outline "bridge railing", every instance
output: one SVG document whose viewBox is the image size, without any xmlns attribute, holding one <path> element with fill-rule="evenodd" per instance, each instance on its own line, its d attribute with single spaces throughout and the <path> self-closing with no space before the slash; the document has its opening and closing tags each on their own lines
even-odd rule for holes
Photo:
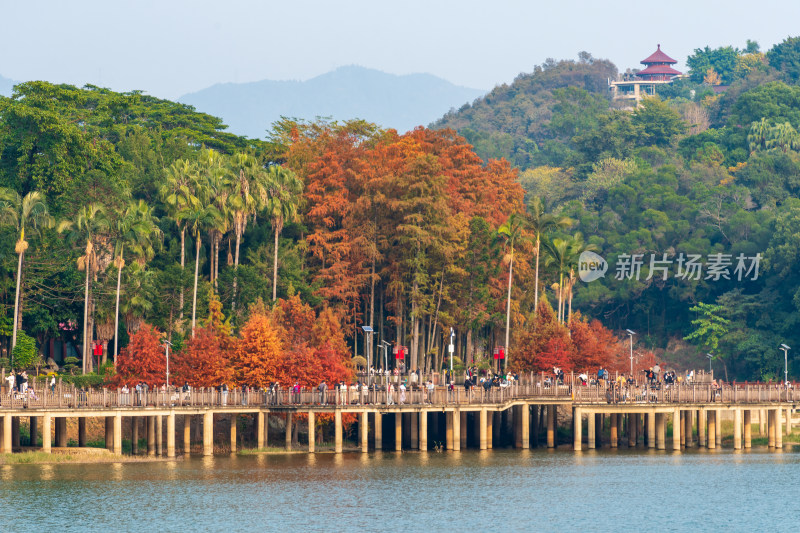
<svg viewBox="0 0 800 533">
<path fill-rule="evenodd" d="M 605 404 L 675 403 L 680 404 L 709 403 L 729 403 L 744 404 L 774 402 L 793 402 L 800 399 L 793 386 L 758 383 L 732 383 L 718 387 L 709 383 L 661 385 L 618 385 L 614 383 L 586 385 L 575 385 L 568 378 L 564 384 L 540 375 L 530 375 L 502 386 L 464 388 L 439 386 L 430 389 L 424 386 L 413 386 L 405 390 L 393 387 L 346 387 L 322 390 L 294 389 L 265 390 L 247 389 L 234 389 L 226 391 L 210 388 L 197 388 L 186 391 L 176 388 L 124 392 L 120 390 L 99 389 L 85 390 L 73 387 L 58 387 L 53 392 L 49 388 L 25 392 L 6 392 L 0 393 L 0 409 L 44 409 L 49 408 L 90 409 L 138 407 L 274 407 L 328 406 L 343 408 L 355 406 L 428 405 L 445 406 L 483 404 L 500 404 L 516 399 Z"/>
</svg>

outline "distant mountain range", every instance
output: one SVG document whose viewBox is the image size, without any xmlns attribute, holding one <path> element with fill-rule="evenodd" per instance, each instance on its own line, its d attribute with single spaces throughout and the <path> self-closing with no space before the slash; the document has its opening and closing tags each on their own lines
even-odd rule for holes
<svg viewBox="0 0 800 533">
<path fill-rule="evenodd" d="M 282 116 L 313 121 L 317 117 L 329 117 L 335 120 L 364 119 L 386 128 L 394 128 L 402 133 L 420 125 L 426 125 L 440 118 L 449 111 L 484 95 L 487 91 L 458 86 L 430 74 L 391 75 L 377 70 L 355 66 L 346 66 L 305 81 L 263 81 L 247 83 L 224 83 L 182 96 L 177 101 L 194 106 L 199 111 L 220 117 L 229 127 L 229 132 L 254 138 L 264 138 L 266 131 Z"/>
<path fill-rule="evenodd" d="M 13 86 L 19 82 L 6 78 L 0 75 L 0 95 L 5 96 L 11 96 L 12 92 Z"/>
</svg>

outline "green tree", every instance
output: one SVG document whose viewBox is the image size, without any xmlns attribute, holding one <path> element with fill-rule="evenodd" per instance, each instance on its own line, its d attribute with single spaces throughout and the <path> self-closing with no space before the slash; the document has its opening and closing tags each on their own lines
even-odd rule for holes
<svg viewBox="0 0 800 533">
<path fill-rule="evenodd" d="M 85 241 L 84 254 L 78 258 L 78 269 L 86 271 L 85 284 L 84 304 L 82 372 L 92 371 L 92 362 L 90 350 L 90 344 L 92 337 L 89 321 L 89 315 L 91 284 L 97 265 L 97 242 L 109 231 L 111 223 L 104 207 L 99 204 L 92 204 L 83 207 L 73 220 L 63 220 L 57 227 L 59 233 L 68 232 L 69 239 L 74 242 Z"/>
<path fill-rule="evenodd" d="M 196 254 L 194 280 L 193 300 L 192 307 L 192 337 L 194 337 L 196 321 L 197 290 L 199 274 L 199 267 L 202 232 L 215 225 L 220 223 L 221 217 L 217 208 L 212 205 L 203 205 L 198 203 L 187 207 L 179 212 L 178 217 L 185 221 L 195 240 L 196 246 Z"/>
<path fill-rule="evenodd" d="M 535 273 L 534 296 L 534 314 L 538 311 L 539 291 L 539 277 L 540 259 L 542 238 L 553 230 L 566 228 L 573 222 L 568 217 L 552 215 L 547 213 L 545 205 L 542 199 L 538 197 L 534 197 L 528 205 L 527 218 L 527 225 L 533 234 L 534 240 Z"/>
<path fill-rule="evenodd" d="M 707 46 L 703 49 L 698 48 L 694 50 L 694 54 L 687 58 L 687 65 L 690 71 L 690 78 L 697 83 L 702 83 L 709 69 L 713 69 L 715 73 L 719 75 L 723 84 L 730 84 L 734 79 L 739 53 L 739 51 L 731 46 L 717 48 L 712 50 Z"/>
<path fill-rule="evenodd" d="M 797 83 L 800 78 L 800 37 L 789 37 L 775 46 L 766 53 L 767 60 L 771 66 L 784 75 L 786 79 L 793 83 Z"/>
<path fill-rule="evenodd" d="M 684 340 L 692 341 L 699 345 L 704 349 L 710 351 L 714 357 L 719 357 L 718 349 L 720 341 L 724 338 L 728 331 L 729 320 L 721 316 L 723 309 L 721 305 L 709 304 L 698 302 L 698 304 L 690 308 L 691 312 L 698 314 L 698 317 L 690 323 L 696 328 L 690 334 L 684 337 Z"/>
<path fill-rule="evenodd" d="M 21 329 L 18 333 L 18 341 L 12 351 L 12 367 L 18 370 L 23 370 L 29 368 L 34 365 L 38 357 L 35 340 L 29 336 Z"/>
<path fill-rule="evenodd" d="M 286 222 L 292 222 L 296 219 L 303 189 L 303 182 L 295 173 L 278 165 L 272 165 L 267 170 L 267 194 L 264 208 L 272 223 L 274 239 L 273 281 L 272 300 L 276 301 L 277 295 L 278 251 L 279 236 Z"/>
<path fill-rule="evenodd" d="M 634 112 L 632 118 L 633 124 L 641 128 L 642 135 L 639 142 L 644 145 L 669 146 L 677 136 L 685 132 L 687 126 L 683 121 L 679 112 L 671 107 L 668 103 L 657 97 L 643 99 L 640 106 Z"/>
<path fill-rule="evenodd" d="M 506 241 L 508 248 L 506 259 L 509 265 L 506 314 L 505 347 L 507 353 L 509 349 L 510 333 L 511 299 L 511 293 L 513 281 L 513 271 L 515 246 L 523 236 L 525 231 L 526 221 L 524 217 L 517 213 L 512 213 L 508 218 L 498 229 L 498 234 Z M 504 361 L 504 371 L 507 364 L 508 356 Z"/>
<path fill-rule="evenodd" d="M 16 343 L 17 331 L 22 323 L 19 311 L 22 287 L 21 286 L 24 253 L 30 245 L 25 239 L 25 232 L 26 226 L 30 229 L 29 233 L 37 234 L 43 228 L 53 226 L 53 219 L 49 214 L 43 194 L 37 191 L 30 192 L 23 198 L 14 190 L 2 188 L 0 192 L 0 224 L 12 227 L 19 236 L 15 246 L 15 251 L 18 255 L 18 265 L 17 269 L 14 314 L 12 326 L 12 350 Z"/>
<path fill-rule="evenodd" d="M 137 202 L 131 202 L 122 217 L 118 220 L 114 229 L 115 255 L 113 263 L 117 270 L 116 303 L 115 307 L 114 346 L 114 364 L 116 365 L 119 343 L 119 317 L 122 270 L 125 266 L 124 252 L 126 244 L 141 267 L 155 255 L 155 243 L 163 235 L 157 225 L 158 219 L 154 216 L 153 211 L 142 199 Z"/>
</svg>

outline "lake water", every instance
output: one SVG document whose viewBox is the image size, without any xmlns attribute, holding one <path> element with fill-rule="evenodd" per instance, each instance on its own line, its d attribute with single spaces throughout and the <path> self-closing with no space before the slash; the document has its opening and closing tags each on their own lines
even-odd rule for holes
<svg viewBox="0 0 800 533">
<path fill-rule="evenodd" d="M 693 450 L 681 453 L 623 449 L 575 452 L 568 450 L 504 450 L 439 453 L 369 453 L 196 457 L 184 461 L 118 464 L 5 465 L 0 468 L 0 531 L 209 531 L 357 532 L 386 531 L 727 531 L 796 531 L 800 514 L 800 453 L 755 448 L 748 452 Z"/>
</svg>

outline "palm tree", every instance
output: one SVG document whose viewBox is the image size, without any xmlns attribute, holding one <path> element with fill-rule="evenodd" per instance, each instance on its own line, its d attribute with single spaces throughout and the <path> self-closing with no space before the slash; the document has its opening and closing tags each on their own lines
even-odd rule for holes
<svg viewBox="0 0 800 533">
<path fill-rule="evenodd" d="M 244 153 L 237 153 L 230 158 L 229 169 L 227 176 L 227 188 L 229 193 L 227 199 L 227 206 L 232 216 L 233 228 L 236 239 L 234 261 L 234 274 L 232 290 L 231 312 L 235 311 L 238 280 L 238 270 L 241 239 L 246 227 L 249 216 L 255 213 L 258 207 L 259 197 L 266 196 L 266 191 L 263 168 L 259 165 L 257 160 L 252 156 Z"/>
<path fill-rule="evenodd" d="M 114 330 L 114 364 L 116 368 L 119 340 L 118 333 L 122 269 L 125 265 L 124 253 L 125 245 L 129 246 L 140 266 L 152 258 L 155 252 L 154 247 L 154 240 L 162 237 L 162 232 L 157 226 L 158 219 L 153 215 L 153 211 L 142 199 L 137 202 L 131 202 L 122 217 L 116 224 L 115 247 L 115 254 L 114 265 L 117 269 L 117 279 Z"/>
<path fill-rule="evenodd" d="M 596 245 L 585 242 L 582 233 L 576 232 L 570 239 L 568 243 L 568 250 L 565 259 L 565 263 L 569 270 L 566 285 L 566 294 L 565 296 L 568 300 L 568 308 L 566 316 L 566 322 L 568 326 L 571 322 L 572 306 L 572 300 L 574 293 L 573 288 L 577 280 L 576 273 L 576 269 L 578 268 L 580 255 L 585 251 L 591 251 L 598 252 L 599 248 Z"/>
<path fill-rule="evenodd" d="M 521 238 L 525 225 L 525 220 L 519 213 L 512 213 L 508 218 L 505 223 L 498 228 L 498 234 L 505 239 L 509 246 L 509 252 L 507 256 L 509 264 L 509 275 L 507 297 L 507 309 L 505 339 L 505 343 L 506 357 L 503 364 L 505 370 L 508 361 L 510 330 L 510 315 L 511 293 L 513 278 L 513 273 L 514 251 L 516 242 Z"/>
<path fill-rule="evenodd" d="M 569 254 L 569 243 L 566 239 L 556 238 L 551 240 L 546 239 L 542 242 L 548 255 L 545 261 L 545 266 L 555 265 L 559 278 L 558 284 L 554 286 L 558 295 L 558 309 L 557 313 L 558 321 L 562 322 L 562 315 L 564 291 L 564 282 L 565 266 L 567 262 Z"/>
<path fill-rule="evenodd" d="M 177 160 L 166 171 L 165 181 L 159 189 L 159 193 L 170 217 L 174 219 L 180 232 L 181 248 L 181 256 L 180 261 L 182 273 L 185 267 L 185 235 L 186 227 L 184 221 L 178 217 L 178 213 L 182 210 L 197 203 L 196 193 L 198 177 L 197 165 L 187 160 Z M 183 320 L 184 297 L 182 285 L 179 297 L 180 316 L 179 321 Z"/>
<path fill-rule="evenodd" d="M 534 314 L 538 312 L 540 250 L 542 237 L 548 233 L 558 228 L 566 228 L 573 222 L 567 217 L 558 217 L 551 214 L 547 214 L 545 205 L 542 199 L 538 197 L 534 197 L 528 205 L 528 225 L 533 233 L 535 240 L 534 256 L 536 261 L 535 268 Z"/>
<path fill-rule="evenodd" d="M 100 235 L 109 230 L 110 224 L 105 208 L 101 204 L 94 203 L 82 208 L 75 219 L 62 221 L 57 228 L 59 232 L 69 231 L 70 239 L 76 241 L 85 239 L 84 255 L 78 258 L 78 269 L 86 269 L 84 312 L 84 327 L 82 372 L 86 374 L 87 366 L 91 372 L 92 365 L 89 350 L 90 335 L 89 325 L 90 282 L 97 264 L 96 244 Z"/>
<path fill-rule="evenodd" d="M 196 245 L 196 255 L 194 279 L 194 285 L 192 311 L 192 339 L 194 337 L 196 322 L 196 311 L 197 291 L 199 271 L 199 262 L 201 243 L 201 236 L 203 231 L 219 223 L 221 218 L 218 210 L 212 205 L 208 205 L 197 204 L 188 207 L 180 211 L 178 216 L 181 220 L 185 221 L 195 239 Z"/>
<path fill-rule="evenodd" d="M 303 182 L 295 173 L 278 165 L 269 166 L 267 171 L 268 195 L 264 204 L 267 215 L 272 222 L 274 237 L 273 284 L 273 302 L 277 297 L 277 285 L 278 251 L 279 236 L 286 222 L 292 222 L 296 219 L 303 189 Z"/>
<path fill-rule="evenodd" d="M 12 349 L 16 344 L 17 330 L 20 326 L 19 307 L 21 292 L 21 279 L 24 253 L 29 245 L 25 238 L 25 230 L 27 226 L 34 232 L 38 232 L 40 227 L 53 227 L 53 218 L 49 215 L 43 194 L 37 191 L 28 192 L 23 199 L 17 192 L 3 187 L 0 191 L 0 224 L 13 227 L 20 237 L 15 246 L 15 251 L 19 254 L 16 282 L 16 288 L 12 340 Z"/>
</svg>

